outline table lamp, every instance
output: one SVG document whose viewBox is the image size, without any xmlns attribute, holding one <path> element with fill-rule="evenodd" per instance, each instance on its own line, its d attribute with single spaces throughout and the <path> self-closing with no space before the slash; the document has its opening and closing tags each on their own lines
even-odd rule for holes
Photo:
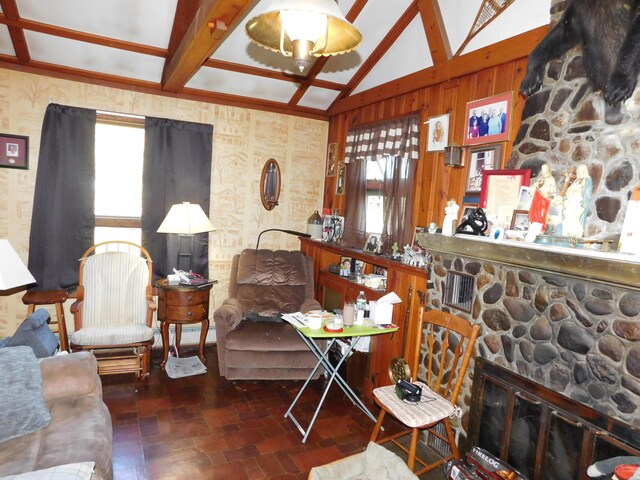
<svg viewBox="0 0 640 480">
<path fill-rule="evenodd" d="M 215 230 L 214 227 L 200 205 L 186 202 L 172 206 L 157 231 L 159 233 L 171 233 L 179 235 L 177 259 L 176 267 L 180 269 L 180 259 L 183 257 L 188 257 L 188 271 L 191 271 L 193 251 L 193 235 L 200 233 L 209 232 Z M 186 238 L 190 239 L 189 244 L 188 252 L 182 252 L 182 240 Z"/>
<path fill-rule="evenodd" d="M 36 281 L 13 248 L 7 239 L 0 239 L 0 292 L 11 290 L 25 285 L 37 283 Z"/>
</svg>

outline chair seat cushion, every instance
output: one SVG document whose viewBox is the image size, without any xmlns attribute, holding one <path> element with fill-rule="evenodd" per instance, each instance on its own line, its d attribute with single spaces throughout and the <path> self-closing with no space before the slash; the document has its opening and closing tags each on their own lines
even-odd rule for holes
<svg viewBox="0 0 640 480">
<path fill-rule="evenodd" d="M 309 348 L 305 344 L 289 323 L 260 322 L 256 323 L 243 321 L 238 328 L 227 335 L 227 350 L 260 351 L 272 352 L 275 351 L 300 351 L 309 352 Z"/>
<path fill-rule="evenodd" d="M 431 425 L 440 421 L 448 417 L 460 416 L 462 410 L 437 393 L 432 391 L 428 386 L 421 382 L 414 383 L 422 387 L 422 392 L 421 401 L 417 403 L 406 402 L 398 398 L 395 391 L 395 385 L 376 388 L 373 392 L 376 400 L 383 408 L 408 427 L 415 428 Z"/>
<path fill-rule="evenodd" d="M 72 334 L 71 343 L 80 346 L 94 346 L 123 345 L 147 342 L 153 338 L 153 330 L 149 327 L 143 324 L 136 324 L 134 325 L 91 326 L 84 327 Z"/>
</svg>

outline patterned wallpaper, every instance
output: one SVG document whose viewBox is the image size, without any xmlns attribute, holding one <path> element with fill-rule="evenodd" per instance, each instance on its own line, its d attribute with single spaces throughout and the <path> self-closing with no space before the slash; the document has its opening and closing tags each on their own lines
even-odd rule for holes
<svg viewBox="0 0 640 480">
<path fill-rule="evenodd" d="M 305 231 L 307 218 L 322 205 L 325 161 L 328 126 L 327 122 L 252 110 L 185 100 L 81 83 L 0 69 L 0 133 L 29 136 L 29 170 L 0 168 L 0 238 L 8 238 L 23 260 L 27 261 L 31 215 L 42 122 L 47 104 L 53 103 L 121 113 L 128 113 L 214 124 L 210 217 L 217 230 L 210 234 L 210 276 L 221 282 L 212 289 L 211 312 L 226 299 L 231 259 L 244 248 L 254 247 L 258 233 L 267 228 L 282 228 Z M 270 158 L 278 160 L 282 174 L 282 187 L 279 206 L 268 213 L 262 206 L 259 195 L 259 183 L 263 165 Z M 11 335 L 27 313 L 21 301 L 22 292 L 8 296 L 0 296 L 0 337 Z M 260 246 L 266 248 L 299 249 L 299 243 L 296 237 L 274 232 L 263 235 Z M 66 306 L 67 323 L 71 333 L 73 321 Z"/>
</svg>

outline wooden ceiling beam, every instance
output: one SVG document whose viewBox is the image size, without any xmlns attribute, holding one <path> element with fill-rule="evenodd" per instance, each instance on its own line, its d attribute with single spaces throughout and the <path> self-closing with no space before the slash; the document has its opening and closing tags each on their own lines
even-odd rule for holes
<svg viewBox="0 0 640 480">
<path fill-rule="evenodd" d="M 21 63 L 28 63 L 31 59 L 24 31 L 19 26 L 13 25 L 8 25 L 8 29 L 16 57 Z M 13 21 L 18 21 L 20 18 L 16 2 L 15 0 L 0 0 L 0 4 L 4 17 Z"/>
<path fill-rule="evenodd" d="M 59 27 L 53 25 L 22 19 L 11 19 L 7 16 L 0 14 L 0 24 L 4 24 L 10 28 L 18 28 L 37 32 L 45 34 L 98 45 L 164 58 L 168 57 L 166 49 L 120 40 L 113 38 L 90 34 L 75 30 Z M 7 0 L 0 0 L 2 2 Z"/>
<path fill-rule="evenodd" d="M 390 30 L 363 64 L 353 76 L 347 85 L 347 88 L 342 93 L 340 98 L 347 97 L 360 83 L 370 72 L 377 63 L 381 59 L 419 12 L 417 4 L 414 1 L 407 9 Z"/>
<path fill-rule="evenodd" d="M 58 79 L 73 81 L 113 88 L 125 89 L 130 91 L 222 105 L 226 105 L 284 114 L 321 120 L 328 120 L 325 111 L 306 107 L 292 108 L 282 103 L 245 97 L 191 89 L 185 89 L 178 93 L 164 91 L 158 83 L 67 67 L 36 61 L 32 61 L 25 65 L 12 56 L 0 54 L 0 68 L 8 69 L 22 72 L 52 77 Z"/>
<path fill-rule="evenodd" d="M 543 26 L 459 57 L 454 57 L 444 65 L 431 67 L 335 102 L 328 111 L 328 115 L 331 116 L 407 93 L 455 78 L 518 59 L 526 57 L 548 32 L 548 26 Z"/>
<path fill-rule="evenodd" d="M 446 32 L 440 8 L 437 0 L 418 0 L 418 6 L 424 28 L 427 38 L 431 55 L 434 65 L 440 65 L 446 63 L 452 56 L 451 47 L 445 32 Z"/>
<path fill-rule="evenodd" d="M 178 0 L 170 37 L 168 48 L 168 53 L 169 57 L 173 56 L 176 51 L 188 28 L 194 18 L 200 3 L 192 0 Z"/>
<path fill-rule="evenodd" d="M 227 35 L 240 20 L 248 9 L 252 8 L 257 0 L 201 0 L 199 7 L 174 53 L 165 63 L 161 84 L 163 89 L 172 92 L 180 90 L 202 65 L 222 43 Z"/>
<path fill-rule="evenodd" d="M 204 62 L 203 66 L 207 67 L 220 69 L 234 72 L 248 74 L 256 76 L 294 83 L 304 84 L 332 90 L 342 90 L 345 85 L 316 79 L 312 80 L 299 75 L 286 73 L 278 70 L 271 70 L 209 58 Z"/>
</svg>

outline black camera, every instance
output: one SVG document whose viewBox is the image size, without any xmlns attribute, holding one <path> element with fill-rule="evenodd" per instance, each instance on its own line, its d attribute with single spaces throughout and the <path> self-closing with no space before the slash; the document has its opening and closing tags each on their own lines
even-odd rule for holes
<svg viewBox="0 0 640 480">
<path fill-rule="evenodd" d="M 397 396 L 402 400 L 405 400 L 409 402 L 419 402 L 421 398 L 422 393 L 422 389 L 420 386 L 413 384 L 401 379 L 396 385 L 395 391 Z"/>
</svg>

